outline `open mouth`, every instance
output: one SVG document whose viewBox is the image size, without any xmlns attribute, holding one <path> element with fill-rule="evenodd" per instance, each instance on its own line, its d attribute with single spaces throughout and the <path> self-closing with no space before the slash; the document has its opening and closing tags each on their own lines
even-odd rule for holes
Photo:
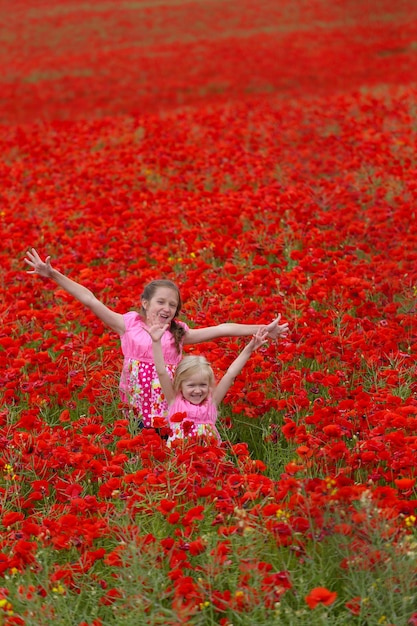
<svg viewBox="0 0 417 626">
<path fill-rule="evenodd" d="M 198 395 L 200 396 L 192 396 L 190 397 L 190 401 L 197 404 L 202 402 L 204 400 L 204 396 L 202 395 Z"/>
</svg>

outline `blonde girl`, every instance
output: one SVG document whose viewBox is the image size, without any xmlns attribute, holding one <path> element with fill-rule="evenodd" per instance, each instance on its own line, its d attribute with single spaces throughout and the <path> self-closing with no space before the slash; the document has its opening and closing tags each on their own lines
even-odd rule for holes
<svg viewBox="0 0 417 626">
<path fill-rule="evenodd" d="M 168 422 L 171 432 L 168 442 L 190 436 L 202 436 L 214 438 L 220 443 L 221 439 L 216 426 L 218 407 L 237 376 L 242 370 L 254 350 L 267 342 L 268 332 L 267 328 L 259 329 L 232 363 L 216 386 L 213 370 L 204 356 L 187 356 L 182 359 L 176 369 L 173 381 L 165 364 L 161 340 L 168 328 L 167 324 L 162 327 L 157 323 L 147 328 L 152 341 L 154 362 L 161 386 L 168 405 Z"/>
</svg>

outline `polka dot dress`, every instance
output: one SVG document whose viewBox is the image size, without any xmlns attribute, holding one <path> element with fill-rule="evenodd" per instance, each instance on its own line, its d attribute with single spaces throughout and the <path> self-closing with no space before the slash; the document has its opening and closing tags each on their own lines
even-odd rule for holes
<svg viewBox="0 0 417 626">
<path fill-rule="evenodd" d="M 128 404 L 136 418 L 146 427 L 152 427 L 154 417 L 168 417 L 168 407 L 162 391 L 153 361 L 152 341 L 148 333 L 145 329 L 145 324 L 141 317 L 135 312 L 129 312 L 124 315 L 126 330 L 121 339 L 121 345 L 124 356 L 124 360 L 120 384 L 120 394 L 122 401 Z M 178 353 L 172 332 L 166 331 L 163 336 L 161 342 L 167 369 L 172 379 L 175 369 L 182 357 L 182 350 Z M 187 332 L 189 327 L 182 322 L 178 322 Z"/>
</svg>

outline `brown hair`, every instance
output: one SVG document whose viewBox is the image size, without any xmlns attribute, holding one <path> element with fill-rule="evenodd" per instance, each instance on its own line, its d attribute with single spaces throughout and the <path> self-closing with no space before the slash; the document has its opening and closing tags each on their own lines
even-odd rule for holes
<svg viewBox="0 0 417 626">
<path fill-rule="evenodd" d="M 155 294 L 158 288 L 168 288 L 173 290 L 177 294 L 178 303 L 174 318 L 172 320 L 169 329 L 174 338 L 176 348 L 179 354 L 181 351 L 181 342 L 186 332 L 185 330 L 175 319 L 181 310 L 182 306 L 182 302 L 180 292 L 178 286 L 170 280 L 166 279 L 160 279 L 152 281 L 145 286 L 141 297 L 141 301 L 145 300 L 149 301 Z M 143 317 L 146 317 L 146 312 L 142 304 L 141 312 Z"/>
</svg>

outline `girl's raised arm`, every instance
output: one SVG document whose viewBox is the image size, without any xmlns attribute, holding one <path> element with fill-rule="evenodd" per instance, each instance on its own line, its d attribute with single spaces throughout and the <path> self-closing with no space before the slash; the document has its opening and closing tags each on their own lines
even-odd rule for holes
<svg viewBox="0 0 417 626">
<path fill-rule="evenodd" d="M 123 335 L 125 331 L 125 324 L 123 315 L 115 312 L 110 309 L 101 302 L 95 296 L 89 289 L 67 277 L 52 267 L 49 256 L 43 261 L 39 256 L 36 249 L 32 248 L 26 252 L 25 262 L 33 269 L 27 271 L 30 274 L 36 274 L 52 280 L 61 288 L 71 295 L 84 305 L 90 309 L 102 322 L 120 335 Z"/>
<path fill-rule="evenodd" d="M 258 330 L 247 345 L 243 349 L 237 357 L 232 363 L 216 387 L 212 395 L 214 403 L 218 406 L 224 397 L 236 378 L 240 373 L 250 357 L 252 352 L 267 342 L 268 336 L 268 331 L 266 327 Z"/>
<path fill-rule="evenodd" d="M 288 332 L 288 323 L 279 324 L 282 315 L 278 315 L 269 325 L 251 324 L 225 323 L 216 326 L 194 329 L 189 329 L 185 336 L 184 341 L 184 345 L 206 342 L 221 337 L 242 337 L 255 334 L 260 330 L 266 330 L 268 338 L 275 339 L 286 336 Z"/>
<path fill-rule="evenodd" d="M 164 394 L 168 405 L 172 404 L 172 403 L 175 398 L 175 393 L 171 379 L 166 368 L 161 342 L 162 336 L 169 326 L 169 323 L 160 328 L 159 324 L 155 323 L 146 329 L 152 340 L 152 345 L 155 368 Z"/>
</svg>

